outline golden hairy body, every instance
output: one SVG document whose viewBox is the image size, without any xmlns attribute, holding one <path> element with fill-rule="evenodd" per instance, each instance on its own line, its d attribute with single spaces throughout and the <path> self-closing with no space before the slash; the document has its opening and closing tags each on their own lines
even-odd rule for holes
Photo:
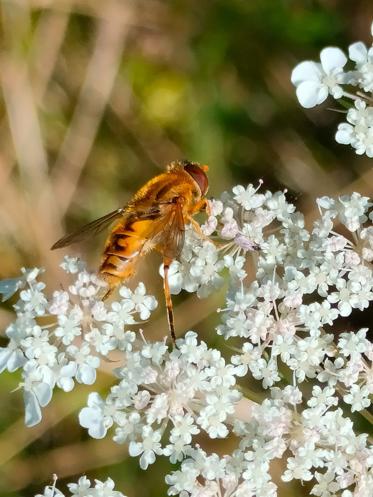
<svg viewBox="0 0 373 497">
<path fill-rule="evenodd" d="M 111 288 L 134 274 L 138 260 L 152 249 L 159 251 L 165 258 L 173 259 L 178 257 L 182 248 L 184 225 L 191 222 L 191 217 L 200 210 L 202 197 L 198 186 L 191 176 L 182 168 L 175 165 L 170 166 L 168 171 L 155 177 L 146 183 L 135 195 L 126 207 L 123 217 L 117 222 L 107 240 L 104 251 L 99 271 Z"/>
<path fill-rule="evenodd" d="M 197 230 L 199 226 L 193 219 L 193 215 L 204 209 L 206 205 L 205 195 L 208 188 L 208 181 L 205 172 L 208 167 L 185 161 L 168 164 L 166 172 L 151 179 L 141 188 L 137 192 L 129 203 L 125 207 L 116 210 L 61 239 L 53 245 L 52 249 L 63 247 L 81 240 L 99 232 L 112 223 L 117 220 L 106 242 L 99 269 L 99 274 L 108 284 L 108 290 L 104 297 L 105 298 L 112 292 L 117 285 L 131 277 L 135 273 L 137 264 L 141 257 L 153 249 L 162 253 L 165 273 L 164 284 L 171 336 L 175 339 L 173 324 L 173 319 L 170 292 L 168 286 L 168 270 L 170 263 L 180 255 L 184 241 L 185 224 L 192 223 Z"/>
</svg>

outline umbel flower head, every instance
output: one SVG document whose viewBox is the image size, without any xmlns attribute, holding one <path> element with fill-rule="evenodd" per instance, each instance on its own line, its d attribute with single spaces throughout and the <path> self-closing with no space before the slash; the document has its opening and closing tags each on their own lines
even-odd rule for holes
<svg viewBox="0 0 373 497">
<path fill-rule="evenodd" d="M 182 460 L 189 449 L 192 437 L 203 430 L 212 438 L 224 438 L 228 435 L 227 419 L 234 414 L 234 407 L 241 395 L 234 387 L 236 380 L 236 367 L 225 362 L 218 350 L 209 349 L 204 342 L 198 343 L 196 333 L 188 332 L 184 339 L 177 339 L 177 347 L 170 352 L 164 342 L 146 343 L 138 350 L 127 351 L 124 355 L 124 366 L 115 370 L 120 381 L 112 387 L 108 396 L 104 401 L 96 392 L 89 395 L 87 407 L 80 412 L 79 419 L 82 426 L 88 429 L 89 434 L 95 438 L 103 438 L 110 427 L 115 426 L 114 440 L 118 443 L 129 442 L 129 453 L 133 456 L 140 456 L 140 466 L 144 469 L 154 462 L 156 455 L 166 454 L 174 462 Z M 161 441 L 167 431 L 168 444 L 163 446 Z"/>
<path fill-rule="evenodd" d="M 68 494 L 62 492 L 56 488 L 57 478 L 55 474 L 53 484 L 45 487 L 43 494 L 38 494 L 34 497 L 126 497 L 120 491 L 114 490 L 115 486 L 114 481 L 110 478 L 103 482 L 95 478 L 94 484 L 85 476 L 80 477 L 78 481 L 67 485 L 69 492 Z"/>
<path fill-rule="evenodd" d="M 0 372 L 6 370 L 13 372 L 22 368 L 22 379 L 20 386 L 23 390 L 25 405 L 25 421 L 27 426 L 32 426 L 40 422 L 42 417 L 41 408 L 46 406 L 51 400 L 54 389 L 58 387 L 66 392 L 72 391 L 76 383 L 91 385 L 95 383 L 98 369 L 102 361 L 111 351 L 131 349 L 136 334 L 125 330 L 147 318 L 158 305 L 154 297 L 146 295 L 145 287 L 141 282 L 133 292 L 125 287 L 119 288 L 119 299 L 109 304 L 103 303 L 100 296 L 104 283 L 86 270 L 83 263 L 77 259 L 65 258 L 62 268 L 73 277 L 73 281 L 67 290 L 56 290 L 50 299 L 45 294 L 45 284 L 37 280 L 42 271 L 38 269 L 29 271 L 23 270 L 23 275 L 13 280 L 6 280 L 7 296 L 20 289 L 19 298 L 14 307 L 16 318 L 8 327 L 5 332 L 9 340 L 8 346 L 0 348 Z"/>
<path fill-rule="evenodd" d="M 300 63 L 292 71 L 291 80 L 296 88 L 296 95 L 301 105 L 306 108 L 311 108 L 322 103 L 330 96 L 337 100 L 343 99 L 349 108 L 346 112 L 346 122 L 340 123 L 335 138 L 338 143 L 352 146 L 359 155 L 365 154 L 369 157 L 373 157 L 373 46 L 367 47 L 364 43 L 359 41 L 350 45 L 348 49 L 348 58 L 341 49 L 334 47 L 328 47 L 323 49 L 320 54 L 320 62 L 306 61 Z M 373 23 L 371 29 L 373 37 Z"/>
<path fill-rule="evenodd" d="M 0 291 L 7 297 L 19 292 L 14 321 L 7 329 L 8 344 L 0 350 L 0 368 L 12 372 L 21 369 L 27 425 L 41 421 L 41 409 L 49 403 L 55 387 L 69 392 L 77 382 L 93 385 L 103 360 L 117 352 L 112 385 L 106 395 L 91 391 L 79 415 L 79 422 L 94 439 L 111 436 L 116 443 L 127 443 L 130 456 L 139 458 L 140 467 L 146 469 L 159 457 L 165 457 L 178 466 L 167 477 L 170 495 L 275 497 L 278 488 L 272 478 L 271 464 L 274 459 L 283 458 L 285 468 L 281 477 L 286 482 L 295 479 L 311 482 L 313 495 L 325 497 L 371 497 L 373 453 L 367 434 L 360 433 L 354 423 L 355 411 L 365 416 L 373 394 L 372 344 L 368 339 L 368 328 L 345 329 L 345 318 L 368 309 L 373 299 L 373 204 L 369 198 L 356 193 L 335 198 L 323 197 L 317 200 L 319 218 L 307 229 L 301 213 L 288 201 L 284 192 L 263 191 L 260 183 L 258 187 L 237 185 L 212 203 L 209 217 L 202 228 L 208 239 L 196 235 L 192 229 L 187 229 L 185 245 L 179 261 L 173 263 L 171 282 L 174 291 L 187 290 L 205 298 L 227 279 L 229 284 L 224 306 L 220 310 L 221 322 L 209 336 L 230 342 L 221 351 L 210 347 L 191 330 L 177 340 L 175 349 L 168 346 L 166 340 L 154 342 L 148 337 L 136 336 L 135 329 L 141 321 L 150 317 L 157 304 L 154 298 L 147 295 L 143 283 L 133 290 L 123 286 L 112 303 L 101 302 L 102 281 L 88 272 L 79 260 L 68 258 L 63 263 L 64 270 L 71 274 L 72 282 L 67 290 L 58 290 L 48 295 L 39 269 L 24 271 L 20 277 L 0 283 Z M 233 453 L 222 456 L 209 453 L 202 445 L 203 438 L 226 438 L 231 432 L 236 436 L 237 446 Z M 247 387 L 247 377 L 262 387 L 263 403 L 253 403 L 254 394 Z M 255 276 L 251 281 L 246 274 L 249 263 Z"/>
</svg>

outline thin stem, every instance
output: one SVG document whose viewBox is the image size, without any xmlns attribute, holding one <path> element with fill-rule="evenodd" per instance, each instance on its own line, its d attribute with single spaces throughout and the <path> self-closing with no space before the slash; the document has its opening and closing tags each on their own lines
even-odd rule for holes
<svg viewBox="0 0 373 497">
<path fill-rule="evenodd" d="M 358 101 L 361 97 L 358 96 L 350 93 L 348 92 L 343 91 L 343 96 L 345 96 L 352 99 L 356 101 L 357 99 Z"/>
<path fill-rule="evenodd" d="M 242 392 L 247 399 L 252 401 L 258 404 L 260 404 L 265 400 L 266 396 L 263 392 L 263 394 L 256 392 L 253 391 L 245 387 L 238 385 L 238 389 Z"/>
</svg>

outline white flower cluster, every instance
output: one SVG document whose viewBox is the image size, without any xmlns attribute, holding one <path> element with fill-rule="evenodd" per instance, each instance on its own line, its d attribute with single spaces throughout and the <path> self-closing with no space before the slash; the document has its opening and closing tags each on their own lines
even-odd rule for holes
<svg viewBox="0 0 373 497">
<path fill-rule="evenodd" d="M 15 320 L 6 331 L 10 344 L 0 350 L 0 369 L 12 371 L 22 368 L 27 424 L 31 425 L 41 420 L 40 408 L 49 403 L 54 386 L 70 391 L 76 382 L 93 384 L 101 360 L 117 349 L 121 354 L 115 382 L 106 398 L 93 391 L 79 416 L 80 423 L 95 438 L 104 438 L 109 432 L 116 443 L 128 443 L 130 456 L 139 457 L 141 467 L 146 470 L 161 454 L 179 467 L 166 478 L 170 494 L 185 497 L 275 497 L 278 489 L 272 479 L 272 460 L 281 458 L 286 467 L 282 475 L 283 480 L 313 481 L 312 494 L 321 497 L 370 497 L 373 484 L 373 452 L 367 438 L 354 423 L 355 416 L 368 418 L 373 391 L 373 348 L 366 326 L 354 331 L 345 319 L 367 310 L 373 299 L 373 204 L 370 199 L 355 193 L 335 199 L 324 197 L 317 200 L 320 217 L 307 229 L 302 215 L 287 200 L 284 192 L 273 193 L 239 185 L 212 202 L 202 235 L 188 228 L 184 248 L 179 261 L 172 264 L 170 283 L 175 293 L 183 289 L 205 296 L 215 290 L 226 276 L 230 283 L 226 301 L 216 333 L 232 343 L 233 357 L 224 360 L 220 351 L 210 348 L 191 331 L 177 341 L 173 350 L 165 341 L 148 343 L 143 337 L 138 341 L 128 327 L 149 316 L 156 305 L 155 299 L 146 295 L 142 284 L 133 292 L 124 286 L 119 289 L 119 300 L 108 304 L 100 300 L 102 282 L 88 272 L 74 259 L 67 259 L 63 265 L 66 271 L 75 275 L 75 282 L 66 290 L 56 291 L 50 301 L 44 293 L 44 284 L 37 281 L 39 270 L 25 271 L 21 278 L 0 282 L 0 292 L 6 297 L 20 290 Z M 198 444 L 204 437 L 223 438 L 232 433 L 237 437 L 237 449 L 230 455 L 209 454 Z M 259 405 L 247 399 L 255 398 L 244 384 L 248 376 L 261 382 L 268 397 Z"/>
<path fill-rule="evenodd" d="M 272 388 L 272 398 L 253 408 L 251 422 L 235 422 L 234 432 L 240 439 L 239 448 L 230 455 L 220 457 L 215 454 L 209 455 L 199 447 L 189 451 L 188 456 L 182 463 L 180 469 L 167 476 L 166 481 L 170 485 L 169 494 L 196 497 L 203 495 L 214 497 L 228 496 L 243 497 L 277 497 L 277 489 L 270 476 L 271 461 L 282 457 L 288 450 L 287 467 L 281 479 L 286 482 L 296 479 L 309 482 L 314 477 L 317 483 L 312 488 L 311 494 L 322 497 L 334 497 L 338 495 L 345 497 L 370 497 L 373 480 L 373 448 L 367 446 L 367 435 L 355 435 L 351 421 L 344 417 L 341 409 L 333 409 L 339 400 L 333 396 L 333 389 L 316 386 L 306 408 L 299 414 L 295 406 L 302 404 L 302 393 L 295 387 L 288 386 L 283 390 Z"/>
<path fill-rule="evenodd" d="M 22 381 L 19 386 L 23 389 L 25 405 L 25 422 L 27 426 L 32 426 L 40 422 L 42 417 L 41 408 L 46 406 L 51 400 L 54 388 L 58 387 L 66 392 L 72 391 L 76 382 L 91 385 L 96 382 L 96 371 L 103 359 L 113 350 L 128 350 L 135 339 L 135 333 L 123 333 L 126 328 L 137 323 L 136 318 L 143 320 L 148 318 L 157 305 L 155 298 L 146 295 L 144 286 L 141 282 L 134 292 L 125 287 L 119 289 L 120 300 L 107 305 L 101 300 L 103 288 L 106 284 L 95 275 L 87 272 L 81 262 L 76 259 L 66 258 L 62 266 L 67 273 L 75 274 L 75 280 L 67 290 L 56 290 L 49 301 L 44 292 L 45 284 L 37 280 L 41 270 L 23 271 L 23 276 L 6 282 L 0 286 L 0 291 L 8 297 L 13 293 L 21 289 L 18 302 L 14 306 L 16 320 L 4 331 L 9 340 L 7 347 L 0 347 L 0 372 L 7 370 L 13 372 L 22 367 Z"/>
<path fill-rule="evenodd" d="M 276 391 L 276 401 L 265 401 L 257 418 L 261 423 L 261 430 L 275 430 L 274 434 L 258 442 L 252 432 L 255 423 L 246 424 L 238 434 L 241 438 L 241 452 L 222 458 L 205 454 L 201 448 L 189 450 L 180 470 L 167 477 L 171 494 L 200 495 L 276 495 L 276 488 L 269 475 L 269 460 L 282 456 L 287 449 L 292 453 L 283 477 L 286 481 L 293 479 L 308 480 L 315 476 L 314 496 L 333 497 L 339 489 L 344 497 L 357 496 L 369 497 L 372 483 L 373 460 L 372 449 L 366 447 L 367 435 L 354 435 L 352 420 L 343 417 L 341 408 L 330 409 L 343 404 L 350 406 L 352 412 L 369 408 L 373 392 L 373 346 L 367 337 L 367 327 L 356 331 L 340 331 L 336 336 L 334 329 L 341 330 L 343 319 L 355 312 L 365 311 L 373 300 L 373 204 L 368 198 L 355 193 L 335 199 L 324 197 L 318 200 L 320 216 L 308 231 L 305 227 L 304 217 L 286 200 L 284 193 L 260 192 L 249 184 L 248 188 L 238 186 L 211 204 L 211 214 L 203 228 L 206 235 L 219 240 L 216 244 L 196 238 L 195 234 L 187 232 L 185 249 L 172 274 L 173 287 L 197 290 L 203 288 L 203 295 L 214 289 L 224 267 L 230 271 L 230 288 L 217 332 L 225 338 L 238 337 L 244 340 L 241 349 L 231 358 L 239 377 L 248 374 L 260 381 L 265 389 L 286 380 L 291 384 L 283 390 L 272 388 L 272 396 Z M 301 384 L 311 379 L 318 382 L 306 409 L 298 414 L 302 401 Z M 257 276 L 253 282 L 247 281 L 245 266 L 247 256 L 254 265 Z M 196 266 L 206 265 L 207 245 L 209 255 L 209 272 L 192 273 L 188 268 L 192 262 Z M 213 275 L 209 283 L 206 274 Z"/>
<path fill-rule="evenodd" d="M 69 483 L 68 485 L 69 494 L 62 493 L 59 489 L 56 488 L 57 477 L 55 475 L 53 485 L 46 486 L 43 493 L 35 495 L 35 497 L 125 497 L 124 494 L 118 491 L 114 490 L 115 485 L 112 479 L 108 478 L 105 482 L 95 479 L 94 486 L 92 486 L 91 481 L 85 476 L 80 477 L 77 483 Z"/>
<path fill-rule="evenodd" d="M 232 276 L 227 301 L 217 333 L 227 338 L 240 337 L 245 339 L 240 354 L 231 358 L 242 376 L 249 372 L 267 388 L 282 380 L 286 371 L 292 372 L 299 383 L 309 378 L 315 378 L 347 392 L 343 399 L 358 411 L 370 405 L 369 397 L 373 392 L 372 345 L 366 337 L 367 328 L 352 332 L 340 333 L 337 344 L 333 333 L 328 332 L 338 319 L 349 316 L 353 311 L 367 309 L 373 298 L 373 228 L 369 225 L 373 218 L 372 201 L 355 193 L 335 200 L 325 197 L 318 200 L 320 216 L 310 231 L 305 229 L 302 215 L 295 211 L 295 207 L 287 202 L 283 193 L 258 193 L 250 184 L 247 189 L 241 186 L 234 187 L 231 195 L 225 193 L 221 201 L 213 201 L 212 213 L 205 226 L 213 226 L 218 236 L 227 240 L 221 247 L 200 239 L 199 243 L 209 247 L 211 272 L 214 276 L 208 288 L 205 273 L 183 273 L 183 267 L 190 265 L 190 251 L 194 251 L 193 262 L 196 266 L 205 264 L 205 251 L 199 251 L 194 234 L 187 236 L 186 247 L 171 279 L 175 278 L 179 288 L 189 289 L 192 281 L 193 289 L 213 290 L 222 267 L 228 267 Z M 260 249 L 249 253 L 255 258 L 256 280 L 246 285 L 243 253 L 253 248 L 241 241 L 246 237 Z M 343 225 L 347 231 L 344 235 L 336 232 L 338 225 Z"/>
<path fill-rule="evenodd" d="M 112 387 L 107 399 L 103 400 L 98 393 L 90 393 L 88 400 L 88 406 L 81 411 L 79 416 L 80 424 L 88 429 L 89 434 L 96 439 L 105 437 L 108 429 L 114 425 L 115 429 L 113 440 L 118 443 L 129 443 L 129 452 L 131 456 L 140 456 L 140 467 L 145 469 L 156 460 L 156 455 L 166 454 L 173 463 L 182 460 L 191 447 L 192 437 L 202 431 L 206 431 L 210 438 L 225 438 L 228 434 L 227 421 L 234 412 L 235 405 L 240 398 L 239 392 L 234 388 L 236 368 L 225 362 L 218 350 L 209 349 L 204 342 L 198 343 L 196 333 L 188 332 L 184 339 L 177 339 L 177 346 L 170 352 L 164 342 L 144 343 L 140 350 L 128 349 L 124 355 L 124 366 L 116 370 L 120 381 Z M 166 438 L 169 444 L 162 446 L 162 438 Z"/>
<path fill-rule="evenodd" d="M 335 99 L 347 99 L 349 109 L 346 113 L 346 122 L 339 124 L 335 138 L 338 143 L 351 145 L 359 155 L 365 154 L 369 157 L 373 157 L 373 44 L 369 49 L 363 42 L 357 42 L 349 45 L 348 56 L 352 67 L 347 71 L 346 66 L 348 59 L 342 50 L 336 47 L 327 47 L 320 52 L 320 63 L 305 61 L 297 65 L 292 72 L 291 81 L 296 87 L 296 94 L 301 105 L 306 108 L 310 108 L 320 104 L 330 95 Z M 373 37 L 373 23 L 371 29 Z"/>
</svg>

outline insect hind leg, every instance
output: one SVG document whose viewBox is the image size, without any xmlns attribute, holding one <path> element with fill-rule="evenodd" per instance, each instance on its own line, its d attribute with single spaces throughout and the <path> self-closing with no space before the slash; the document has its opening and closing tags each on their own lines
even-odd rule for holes
<svg viewBox="0 0 373 497">
<path fill-rule="evenodd" d="M 168 258 L 164 258 L 164 291 L 167 311 L 167 315 L 170 334 L 174 345 L 175 345 L 176 341 L 175 329 L 174 322 L 174 318 L 172 300 L 169 285 L 168 277 L 171 260 Z"/>
<path fill-rule="evenodd" d="M 113 292 L 115 288 L 116 287 L 112 287 L 108 289 L 107 290 L 103 295 L 101 298 L 102 301 L 104 301 L 108 299 Z"/>
</svg>

